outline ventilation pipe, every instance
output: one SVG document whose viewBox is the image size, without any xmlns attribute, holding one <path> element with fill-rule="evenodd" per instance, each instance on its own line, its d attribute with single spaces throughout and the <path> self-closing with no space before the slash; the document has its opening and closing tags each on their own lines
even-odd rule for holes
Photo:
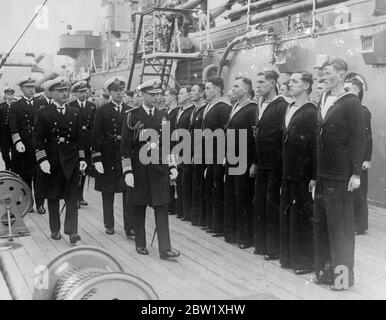
<svg viewBox="0 0 386 320">
<path fill-rule="evenodd" d="M 214 71 L 218 71 L 219 65 L 215 64 L 211 64 L 207 66 L 203 69 L 202 78 L 203 81 L 207 81 L 209 77 L 209 73 L 213 70 Z"/>
<path fill-rule="evenodd" d="M 312 10 L 314 6 L 314 0 L 307 0 L 291 4 L 274 9 L 257 13 L 251 17 L 250 24 L 251 25 L 268 21 L 281 18 L 288 15 L 302 12 Z M 221 60 L 220 61 L 218 75 L 221 76 L 223 69 L 227 62 L 227 58 L 232 49 L 238 44 L 246 41 L 254 39 L 262 36 L 261 32 L 253 32 L 237 38 L 232 41 L 228 46 L 225 51 Z M 331 5 L 347 1 L 348 0 L 318 0 L 317 2 L 318 8 L 320 8 Z M 260 4 L 266 4 L 273 1 L 259 1 Z M 255 6 L 258 4 L 257 2 Z"/>
</svg>

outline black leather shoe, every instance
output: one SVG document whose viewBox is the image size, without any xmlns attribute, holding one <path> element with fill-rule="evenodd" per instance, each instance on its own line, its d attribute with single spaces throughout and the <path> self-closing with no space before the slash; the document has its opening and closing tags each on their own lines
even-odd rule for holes
<svg viewBox="0 0 386 320">
<path fill-rule="evenodd" d="M 147 255 L 149 254 L 147 249 L 146 248 L 138 247 L 137 246 L 136 250 L 138 254 L 143 255 Z"/>
<path fill-rule="evenodd" d="M 356 236 L 361 235 L 365 235 L 366 234 L 366 230 L 357 230 L 359 231 L 355 231 L 355 235 L 358 235 Z"/>
<path fill-rule="evenodd" d="M 37 209 L 38 214 L 44 215 L 46 212 L 45 208 L 43 206 L 39 206 Z"/>
<path fill-rule="evenodd" d="M 265 255 L 265 252 L 255 249 L 254 250 L 254 254 L 259 255 Z"/>
<path fill-rule="evenodd" d="M 202 226 L 201 229 L 205 231 L 211 229 L 207 226 Z"/>
<path fill-rule="evenodd" d="M 323 275 L 321 276 L 316 276 L 311 279 L 312 282 L 319 285 L 329 285 L 333 284 L 333 282 L 332 278 Z"/>
<path fill-rule="evenodd" d="M 313 272 L 312 270 L 308 269 L 295 269 L 294 271 L 295 275 L 303 275 L 308 274 Z"/>
<path fill-rule="evenodd" d="M 126 231 L 126 236 L 127 238 L 131 238 L 135 236 L 135 233 L 133 229 L 129 229 L 131 230 Z"/>
<path fill-rule="evenodd" d="M 34 213 L 34 209 L 31 207 L 28 212 L 29 213 Z"/>
<path fill-rule="evenodd" d="M 191 221 L 191 218 L 189 217 L 184 217 L 183 216 L 182 221 Z"/>
<path fill-rule="evenodd" d="M 80 205 L 85 206 L 89 205 L 88 204 L 88 202 L 84 200 L 81 200 L 80 203 Z"/>
<path fill-rule="evenodd" d="M 278 255 L 271 255 L 267 254 L 265 255 L 264 256 L 264 260 L 269 261 L 273 260 L 277 260 L 279 258 Z"/>
<path fill-rule="evenodd" d="M 252 247 L 252 244 L 247 244 L 241 243 L 243 244 L 239 244 L 239 248 L 243 250 L 248 248 Z"/>
<path fill-rule="evenodd" d="M 106 233 L 108 235 L 114 235 L 115 234 L 115 230 L 112 228 L 106 228 L 105 234 Z"/>
<path fill-rule="evenodd" d="M 215 233 L 211 236 L 214 237 L 223 237 L 224 235 L 224 233 Z"/>
<path fill-rule="evenodd" d="M 214 231 L 209 228 L 205 231 L 208 233 L 214 233 Z"/>
<path fill-rule="evenodd" d="M 164 252 L 160 253 L 160 258 L 163 259 L 172 259 L 176 258 L 180 256 L 180 253 L 177 251 L 175 251 L 171 249 L 171 250 Z"/>
<path fill-rule="evenodd" d="M 56 241 L 60 240 L 61 239 L 61 235 L 60 232 L 52 232 L 51 234 L 51 238 Z"/>
<path fill-rule="evenodd" d="M 81 238 L 78 234 L 72 234 L 69 236 L 70 242 L 70 244 L 75 244 L 82 239 Z"/>
</svg>

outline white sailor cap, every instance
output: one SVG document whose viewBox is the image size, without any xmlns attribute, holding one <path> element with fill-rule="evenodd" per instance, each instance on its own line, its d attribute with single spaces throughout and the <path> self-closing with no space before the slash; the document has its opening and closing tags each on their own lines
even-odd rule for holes
<svg viewBox="0 0 386 320">
<path fill-rule="evenodd" d="M 18 87 L 27 86 L 31 86 L 35 87 L 36 85 L 36 80 L 30 76 L 24 76 L 16 82 L 16 85 L 20 86 Z"/>
<path fill-rule="evenodd" d="M 160 80 L 156 79 L 151 79 L 153 80 L 149 80 L 141 84 L 138 88 L 138 90 L 147 93 L 154 94 L 161 93 L 162 91 L 161 84 Z"/>
<path fill-rule="evenodd" d="M 69 85 L 68 80 L 64 77 L 59 77 L 57 78 L 49 81 L 47 85 L 46 83 L 46 89 L 50 91 L 56 90 L 69 89 Z"/>
<path fill-rule="evenodd" d="M 129 81 L 124 77 L 120 76 L 116 76 L 109 79 L 105 82 L 104 87 L 106 90 L 110 91 L 115 88 L 120 88 L 125 89 L 127 81 Z"/>
<path fill-rule="evenodd" d="M 84 80 L 76 82 L 71 88 L 71 91 L 74 92 L 79 92 L 86 91 L 88 87 L 88 85 L 87 81 Z"/>
</svg>

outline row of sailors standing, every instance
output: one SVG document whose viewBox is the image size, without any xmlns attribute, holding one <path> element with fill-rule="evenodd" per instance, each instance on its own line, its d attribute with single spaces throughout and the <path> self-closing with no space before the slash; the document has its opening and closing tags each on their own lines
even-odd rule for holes
<svg viewBox="0 0 386 320">
<path fill-rule="evenodd" d="M 361 106 L 361 83 L 355 78 L 345 83 L 348 67 L 342 59 L 333 59 L 324 66 L 325 83 L 327 90 L 322 97 L 319 108 L 309 97 L 313 84 L 313 76 L 308 72 L 297 72 L 293 74 L 289 85 L 294 101 L 289 104 L 282 96 L 278 95 L 276 87 L 279 76 L 275 71 L 260 72 L 257 77 L 258 94 L 261 98 L 257 105 L 253 100 L 252 81 L 242 77 L 234 80 L 232 93 L 237 102 L 232 108 L 222 99 L 224 87 L 223 79 L 217 78 L 208 80 L 205 87 L 198 85 L 182 87 L 178 97 L 179 107 L 168 110 L 174 129 L 237 129 L 247 129 L 247 171 L 242 175 L 230 175 L 230 166 L 226 158 L 223 165 L 218 164 L 215 144 L 213 165 L 189 164 L 182 163 L 178 168 L 179 176 L 177 183 L 178 199 L 168 207 L 170 212 L 218 237 L 224 236 L 226 242 L 238 244 L 241 249 L 255 246 L 254 254 L 263 255 L 266 260 L 279 259 L 282 267 L 292 269 L 299 275 L 315 271 L 315 282 L 321 284 L 331 284 L 334 290 L 346 289 L 354 284 L 354 260 L 355 232 L 362 234 L 368 229 L 367 188 L 367 171 L 370 167 L 372 142 L 371 137 L 370 114 L 367 108 Z M 347 270 L 347 278 L 344 286 L 339 283 L 342 266 Z M 166 100 L 175 93 L 169 90 Z"/>
</svg>

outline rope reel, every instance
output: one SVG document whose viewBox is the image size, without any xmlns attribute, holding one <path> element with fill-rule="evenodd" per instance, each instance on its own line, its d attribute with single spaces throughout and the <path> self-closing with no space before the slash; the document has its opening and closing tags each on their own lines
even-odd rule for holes
<svg viewBox="0 0 386 320">
<path fill-rule="evenodd" d="M 36 280 L 38 285 L 33 294 L 33 300 L 158 300 L 158 296 L 149 284 L 135 276 L 123 273 L 123 269 L 119 262 L 109 254 L 100 248 L 88 247 L 76 247 L 65 252 L 50 262 L 45 271 L 40 274 Z"/>
<path fill-rule="evenodd" d="M 0 249 L 14 249 L 20 247 L 21 245 L 15 243 L 13 237 L 29 236 L 29 232 L 22 218 L 27 214 L 29 209 L 32 204 L 32 193 L 28 185 L 17 175 L 8 171 L 1 171 L 0 174 L 0 238 L 6 238 L 9 240 L 5 243 L 0 243 Z"/>
</svg>

